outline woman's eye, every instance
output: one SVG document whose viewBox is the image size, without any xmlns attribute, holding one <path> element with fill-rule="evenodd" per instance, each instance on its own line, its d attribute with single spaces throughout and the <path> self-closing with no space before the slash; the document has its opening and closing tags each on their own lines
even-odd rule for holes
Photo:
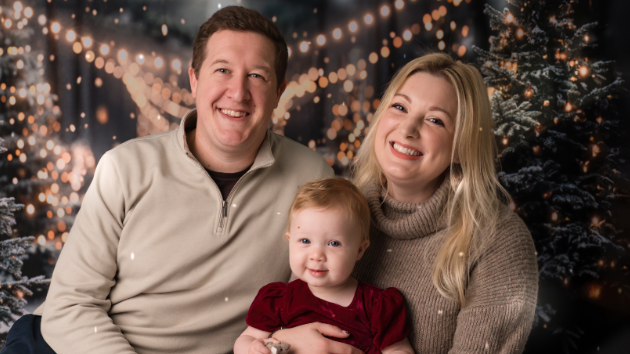
<svg viewBox="0 0 630 354">
<path fill-rule="evenodd" d="M 405 109 L 402 105 L 398 104 L 393 104 L 392 107 L 396 109 L 404 112 L 405 110 Z"/>
<path fill-rule="evenodd" d="M 221 68 L 217 70 L 218 72 L 223 73 L 228 73 L 228 70 L 223 68 Z"/>
<path fill-rule="evenodd" d="M 310 240 L 306 239 L 300 239 L 299 242 L 303 244 L 310 244 Z"/>
<path fill-rule="evenodd" d="M 339 247 L 341 244 L 337 241 L 330 241 L 329 244 L 330 246 L 335 247 Z"/>
<path fill-rule="evenodd" d="M 437 118 L 429 118 L 428 120 L 433 123 L 441 126 L 445 126 L 444 125 L 443 121 Z"/>
</svg>

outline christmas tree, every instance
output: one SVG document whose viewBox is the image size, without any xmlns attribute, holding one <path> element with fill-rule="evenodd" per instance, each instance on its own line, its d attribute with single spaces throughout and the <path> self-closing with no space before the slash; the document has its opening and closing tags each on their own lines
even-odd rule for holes
<svg viewBox="0 0 630 354">
<path fill-rule="evenodd" d="M 28 290 L 30 285 L 46 283 L 42 274 L 50 276 L 56 257 L 65 240 L 79 205 L 86 165 L 94 164 L 94 160 L 86 161 L 92 155 L 83 153 L 84 149 L 70 148 L 60 140 L 61 129 L 73 132 L 77 128 L 72 125 L 65 127 L 60 122 L 61 109 L 55 104 L 56 96 L 52 94 L 53 88 L 45 79 L 45 61 L 51 61 L 55 58 L 36 51 L 33 48 L 46 48 L 35 30 L 39 24 L 44 35 L 49 31 L 46 15 L 36 15 L 33 9 L 16 1 L 7 6 L 0 6 L 0 15 L 2 23 L 0 27 L 0 106 L 0 134 L 4 139 L 4 153 L 0 158 L 0 197 L 2 201 L 2 226 L 0 234 L 0 279 L 3 283 L 0 289 L 0 322 L 7 324 L 13 322 L 17 316 L 23 313 L 24 297 L 33 294 Z M 21 206 L 25 206 L 25 213 L 12 214 Z M 26 252 L 33 255 L 25 258 L 24 268 L 21 260 Z M 45 287 L 30 287 L 41 294 Z M 22 271 L 34 279 L 22 276 Z M 35 236 L 26 238 L 16 238 L 27 235 Z"/>
<path fill-rule="evenodd" d="M 598 23 L 575 24 L 576 11 L 589 11 L 573 0 L 507 0 L 509 7 L 501 11 L 486 5 L 485 13 L 490 16 L 490 28 L 499 33 L 491 37 L 489 52 L 475 47 L 491 98 L 496 137 L 501 150 L 499 179 L 515 201 L 510 205 L 527 224 L 536 244 L 542 295 L 544 286 L 556 286 L 566 289 L 580 290 L 588 286 L 590 300 L 595 301 L 602 295 L 602 285 L 594 282 L 605 268 L 614 268 L 623 254 L 627 254 L 617 238 L 619 232 L 612 223 L 611 203 L 618 195 L 615 185 L 620 176 L 616 166 L 623 161 L 620 156 L 618 122 L 614 104 L 615 93 L 622 81 L 614 76 L 607 61 L 592 60 L 593 38 L 598 28 Z M 546 328 L 556 307 L 541 300 L 537 313 L 537 322 Z M 555 330 L 568 332 L 572 346 L 579 334 L 562 328 L 562 324 L 555 323 Z"/>
<path fill-rule="evenodd" d="M 35 237 L 9 238 L 13 233 L 12 226 L 15 225 L 14 212 L 20 209 L 23 205 L 15 203 L 13 198 L 0 198 L 0 237 L 5 240 L 0 241 L 0 323 L 6 326 L 10 326 L 15 320 L 15 318 L 24 314 L 23 308 L 26 303 L 24 297 L 32 294 L 30 288 L 36 284 L 43 284 L 47 283 L 43 275 L 32 278 L 25 277 L 21 275 L 22 259 L 34 238 Z M 0 334 L 0 348 L 4 347 L 7 331 Z M 0 153 L 7 150 L 0 146 Z M 0 144 L 2 144 L 2 139 L 0 139 Z"/>
</svg>

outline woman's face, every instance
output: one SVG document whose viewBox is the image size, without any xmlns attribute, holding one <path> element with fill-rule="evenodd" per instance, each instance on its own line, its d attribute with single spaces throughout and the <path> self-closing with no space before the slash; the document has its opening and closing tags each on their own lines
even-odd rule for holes
<svg viewBox="0 0 630 354">
<path fill-rule="evenodd" d="M 450 164 L 457 110 L 457 98 L 455 90 L 445 78 L 424 72 L 416 72 L 407 79 L 384 112 L 378 125 L 375 138 L 375 152 L 379 163 L 388 181 L 390 192 L 394 198 L 403 201 L 413 201 L 417 202 L 423 200 L 409 200 L 410 196 L 423 194 L 422 192 L 430 191 L 429 197 L 438 186 L 442 174 Z"/>
</svg>

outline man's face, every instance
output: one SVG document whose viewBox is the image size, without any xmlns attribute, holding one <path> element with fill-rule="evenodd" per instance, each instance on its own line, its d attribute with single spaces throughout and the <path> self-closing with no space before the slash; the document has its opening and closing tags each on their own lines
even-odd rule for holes
<svg viewBox="0 0 630 354">
<path fill-rule="evenodd" d="M 240 152 L 249 153 L 258 149 L 265 136 L 272 114 L 287 83 L 277 83 L 274 65 L 275 61 L 275 50 L 272 41 L 265 36 L 252 32 L 223 30 L 213 34 L 208 40 L 206 47 L 206 56 L 197 76 L 192 68 L 189 69 L 192 95 L 195 99 L 198 117 L 197 121 L 196 144 L 199 148 L 228 153 Z"/>
</svg>

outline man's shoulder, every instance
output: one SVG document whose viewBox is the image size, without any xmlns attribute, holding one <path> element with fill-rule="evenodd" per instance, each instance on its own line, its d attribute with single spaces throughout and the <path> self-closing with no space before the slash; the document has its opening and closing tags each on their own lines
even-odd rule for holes
<svg viewBox="0 0 630 354">
<path fill-rule="evenodd" d="M 174 130 L 150 135 L 142 137 L 131 139 L 113 148 L 106 153 L 110 157 L 116 160 L 134 160 L 147 158 L 151 156 L 160 156 L 165 153 L 177 151 L 178 146 L 175 137 L 176 131 Z"/>
<path fill-rule="evenodd" d="M 275 159 L 284 160 L 294 164 L 307 166 L 308 165 L 314 165 L 329 166 L 321 155 L 309 148 L 287 137 L 271 132 L 270 133 L 270 138 L 272 141 L 272 148 Z"/>
</svg>

